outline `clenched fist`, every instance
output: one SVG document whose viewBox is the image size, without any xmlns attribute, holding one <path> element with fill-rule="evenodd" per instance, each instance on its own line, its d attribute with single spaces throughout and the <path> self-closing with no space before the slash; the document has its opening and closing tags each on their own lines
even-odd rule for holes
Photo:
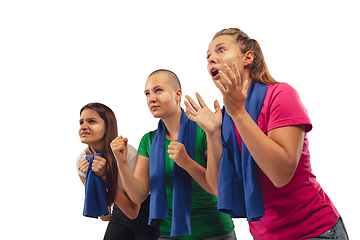
<svg viewBox="0 0 360 240">
<path fill-rule="evenodd" d="M 169 144 L 168 149 L 168 153 L 170 158 L 174 160 L 177 164 L 177 165 L 186 170 L 187 164 L 189 161 L 190 160 L 191 160 L 186 151 L 185 147 L 182 143 L 174 141 L 173 141 Z"/>
<path fill-rule="evenodd" d="M 127 148 L 128 139 L 121 136 L 119 136 L 113 140 L 110 145 L 114 155 L 119 165 L 120 164 L 126 162 Z"/>
</svg>

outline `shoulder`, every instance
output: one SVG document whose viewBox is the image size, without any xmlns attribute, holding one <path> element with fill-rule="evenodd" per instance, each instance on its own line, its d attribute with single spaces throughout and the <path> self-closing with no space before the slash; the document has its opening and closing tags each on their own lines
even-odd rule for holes
<svg viewBox="0 0 360 240">
<path fill-rule="evenodd" d="M 132 172 L 134 172 L 137 160 L 137 153 L 138 153 L 136 149 L 132 145 L 128 144 L 127 147 L 127 154 L 126 159 Z"/>
<path fill-rule="evenodd" d="M 135 156 L 136 159 L 137 153 L 137 149 L 131 145 L 129 144 L 127 144 L 127 160 L 128 162 L 132 161 Z"/>
<path fill-rule="evenodd" d="M 152 141 L 157 131 L 158 130 L 154 130 L 152 131 L 151 131 L 147 133 L 142 137 L 141 142 L 144 141 Z"/>
<path fill-rule="evenodd" d="M 299 96 L 295 88 L 286 83 L 279 83 L 272 85 L 268 85 L 268 89 L 266 94 L 266 98 L 270 98 L 273 99 L 279 97 L 284 97 L 289 96 L 291 97 L 295 95 L 298 97 Z"/>
<path fill-rule="evenodd" d="M 137 150 L 136 148 L 129 144 L 127 144 L 127 154 L 130 158 L 131 157 L 137 154 Z"/>
<path fill-rule="evenodd" d="M 91 154 L 91 152 L 87 146 L 85 149 L 81 151 L 76 160 L 76 165 L 80 165 L 79 164 L 86 156 L 90 156 Z"/>
<path fill-rule="evenodd" d="M 268 120 L 268 131 L 272 130 L 271 129 L 284 126 L 306 124 L 306 132 L 310 131 L 312 127 L 311 122 L 306 109 L 302 102 L 298 93 L 295 88 L 286 83 L 278 83 L 273 85 L 268 85 L 268 89 L 266 95 L 262 111 Z"/>
<path fill-rule="evenodd" d="M 86 176 L 85 174 L 78 170 L 79 165 L 82 160 L 87 156 L 90 156 L 91 152 L 89 148 L 87 147 L 83 150 L 82 150 L 76 159 L 76 167 L 78 174 L 84 177 Z"/>
<path fill-rule="evenodd" d="M 138 154 L 142 156 L 149 157 L 150 150 L 152 142 L 157 130 L 155 130 L 147 133 L 143 136 L 140 142 L 138 149 Z"/>
</svg>

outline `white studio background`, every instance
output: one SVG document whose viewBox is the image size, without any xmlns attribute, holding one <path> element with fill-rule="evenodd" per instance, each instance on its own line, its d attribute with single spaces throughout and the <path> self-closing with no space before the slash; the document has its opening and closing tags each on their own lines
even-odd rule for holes
<svg viewBox="0 0 360 240">
<path fill-rule="evenodd" d="M 286 82 L 296 88 L 310 115 L 314 128 L 309 134 L 313 170 L 319 182 L 335 204 L 344 219 L 349 235 L 355 237 L 359 212 L 357 197 L 359 186 L 358 170 L 360 134 L 357 119 L 359 87 L 358 59 L 360 38 L 357 30 L 360 20 L 356 1 L 250 1 L 68 1 L 19 1 L 0 1 L 0 26 L 1 134 L 1 191 L 0 210 L 2 214 L 1 239 L 23 239 L 29 236 L 39 239 L 102 239 L 107 223 L 83 217 L 82 213 L 84 190 L 75 170 L 75 159 L 85 146 L 80 143 L 77 133 L 80 108 L 87 103 L 96 101 L 108 105 L 116 114 L 121 134 L 129 138 L 130 144 L 137 147 L 143 134 L 156 128 L 158 119 L 154 119 L 147 108 L 143 91 L 147 76 L 154 70 L 161 68 L 173 70 L 181 80 L 184 94 L 194 96 L 196 90 L 203 96 L 208 105 L 212 107 L 215 99 L 221 100 L 221 96 L 207 72 L 206 52 L 213 35 L 223 28 L 238 27 L 260 43 L 270 71 L 277 81 Z M 245 219 L 236 219 L 235 223 L 238 239 L 251 239 Z"/>
</svg>

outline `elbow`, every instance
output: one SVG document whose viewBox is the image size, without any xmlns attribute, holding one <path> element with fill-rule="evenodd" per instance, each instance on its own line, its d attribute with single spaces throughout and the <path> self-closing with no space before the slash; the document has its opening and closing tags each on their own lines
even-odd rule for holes
<svg viewBox="0 0 360 240">
<path fill-rule="evenodd" d="M 133 209 L 130 210 L 132 211 L 127 212 L 126 216 L 131 220 L 133 220 L 137 218 L 140 210 L 140 205 L 138 205 L 136 204 Z"/>
<path fill-rule="evenodd" d="M 286 186 L 292 179 L 294 175 L 295 171 L 297 167 L 297 162 L 293 164 L 289 164 L 287 168 L 280 173 L 274 178 L 272 179 L 272 183 L 273 183 L 275 187 L 280 188 Z"/>
<path fill-rule="evenodd" d="M 111 215 L 110 214 L 101 216 L 100 217 L 101 220 L 107 222 L 105 221 L 110 221 Z"/>
<path fill-rule="evenodd" d="M 285 177 L 284 179 L 273 181 L 272 182 L 276 188 L 280 188 L 285 186 L 290 182 L 291 178 L 286 179 Z"/>
<path fill-rule="evenodd" d="M 131 220 L 133 220 L 137 218 L 138 214 L 138 212 L 131 212 L 133 213 L 128 213 L 126 216 Z"/>
<path fill-rule="evenodd" d="M 208 172 L 206 172 L 206 176 L 205 176 L 207 184 L 209 185 L 209 188 L 204 190 L 208 191 L 207 192 L 218 197 L 218 181 L 217 179 L 219 178 L 216 178 L 209 176 Z"/>
</svg>

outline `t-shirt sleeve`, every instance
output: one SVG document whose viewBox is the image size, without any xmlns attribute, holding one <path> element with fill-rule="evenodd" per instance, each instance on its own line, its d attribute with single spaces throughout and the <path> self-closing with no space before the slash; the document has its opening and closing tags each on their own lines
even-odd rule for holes
<svg viewBox="0 0 360 240">
<path fill-rule="evenodd" d="M 137 151 L 134 147 L 129 144 L 128 143 L 127 154 L 127 161 L 132 172 L 134 173 L 135 168 L 137 160 Z"/>
<path fill-rule="evenodd" d="M 296 90 L 288 84 L 283 83 L 281 84 L 276 84 L 279 86 L 276 86 L 271 94 L 271 97 L 267 99 L 269 106 L 269 112 L 268 131 L 273 129 L 287 126 L 300 125 L 305 125 L 305 132 L 309 132 L 312 128 L 312 125 L 307 111 L 302 103 L 298 94 Z"/>
<path fill-rule="evenodd" d="M 151 145 L 153 139 L 155 135 L 156 131 L 152 131 L 144 135 L 141 140 L 138 149 L 138 154 L 145 157 L 149 158 Z"/>
<path fill-rule="evenodd" d="M 207 138 L 206 133 L 198 124 L 197 126 L 197 142 L 198 140 L 201 144 L 201 148 L 204 153 L 207 151 Z"/>
<path fill-rule="evenodd" d="M 86 156 L 86 150 L 83 150 L 79 155 L 76 160 L 76 167 L 77 173 L 81 176 L 86 177 L 86 174 L 82 172 L 78 169 L 80 163 Z"/>
</svg>

